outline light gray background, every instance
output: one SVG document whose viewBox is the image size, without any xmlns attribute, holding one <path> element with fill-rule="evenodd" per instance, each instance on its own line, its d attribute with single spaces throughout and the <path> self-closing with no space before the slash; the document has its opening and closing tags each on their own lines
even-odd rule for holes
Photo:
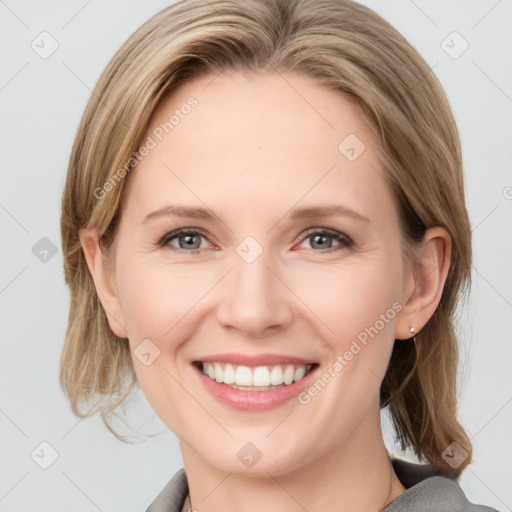
<svg viewBox="0 0 512 512">
<path fill-rule="evenodd" d="M 63 279 L 59 226 L 60 202 L 70 149 L 82 112 L 101 71 L 125 39 L 149 17 L 169 4 L 165 1 L 0 1 L 0 43 L 3 50 L 0 80 L 1 146 L 0 220 L 2 233 L 0 276 L 1 339 L 0 348 L 0 511 L 143 511 L 182 463 L 177 441 L 153 412 L 140 391 L 127 408 L 129 424 L 142 434 L 161 433 L 140 444 L 126 445 L 113 438 L 98 417 L 80 420 L 71 414 L 58 385 L 58 364 L 67 321 L 69 295 Z M 473 227 L 475 257 L 474 288 L 461 322 L 462 349 L 460 417 L 474 444 L 474 461 L 460 481 L 470 500 L 496 507 L 499 511 L 512 510 L 512 420 L 511 332 L 512 328 L 512 172 L 512 68 L 512 2 L 507 0 L 439 1 L 414 0 L 366 0 L 366 4 L 378 11 L 403 33 L 426 59 L 445 87 L 460 128 L 466 172 L 467 202 Z M 42 31 L 48 31 L 60 46 L 51 56 L 43 60 L 30 46 Z M 445 52 L 440 43 L 455 30 L 469 43 L 469 48 L 455 60 Z M 58 452 L 58 459 L 47 469 L 40 468 L 30 454 L 45 440 Z M 45 236 L 58 250 L 44 264 L 31 250 Z M 384 416 L 386 437 L 393 450 L 392 436 Z M 458 50 L 461 41 L 447 41 Z"/>
</svg>

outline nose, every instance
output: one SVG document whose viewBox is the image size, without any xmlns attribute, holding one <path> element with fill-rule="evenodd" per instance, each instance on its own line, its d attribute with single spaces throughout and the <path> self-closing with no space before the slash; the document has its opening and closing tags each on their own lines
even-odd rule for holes
<svg viewBox="0 0 512 512">
<path fill-rule="evenodd" d="M 234 267 L 225 279 L 222 295 L 217 311 L 217 319 L 223 327 L 236 330 L 251 338 L 261 338 L 286 327 L 291 323 L 293 314 L 290 301 L 294 295 L 287 286 L 277 267 L 264 252 L 254 261 L 249 263 L 242 258 L 235 254 L 233 259 Z"/>
</svg>

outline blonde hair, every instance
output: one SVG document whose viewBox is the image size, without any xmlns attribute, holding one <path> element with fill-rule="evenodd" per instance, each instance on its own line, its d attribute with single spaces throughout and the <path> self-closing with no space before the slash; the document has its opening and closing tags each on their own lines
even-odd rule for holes
<svg viewBox="0 0 512 512">
<path fill-rule="evenodd" d="M 217 0 L 186 0 L 167 7 L 141 26 L 121 47 L 102 74 L 87 105 L 73 145 L 63 197 L 61 225 L 65 278 L 71 292 L 69 322 L 61 359 L 60 382 L 75 414 L 83 418 L 99 412 L 107 427 L 114 433 L 106 418 L 126 399 L 137 382 L 127 341 L 117 337 L 111 331 L 88 270 L 79 238 L 80 228 L 97 228 L 107 253 L 114 239 L 123 190 L 130 175 L 126 166 L 141 143 L 151 115 L 162 98 L 183 83 L 206 74 L 232 70 L 243 72 L 272 72 L 295 71 L 312 77 L 315 81 L 350 98 L 373 127 L 379 141 L 385 175 L 396 196 L 401 214 L 404 254 L 413 262 L 415 246 L 422 241 L 426 228 L 443 225 L 452 237 L 451 265 L 438 308 L 413 343 L 396 341 L 387 373 L 381 387 L 381 407 L 388 406 L 402 449 L 408 448 L 443 472 L 459 475 L 471 460 L 471 442 L 457 420 L 456 380 L 458 351 L 454 326 L 456 306 L 469 288 L 471 265 L 471 229 L 465 205 L 460 142 L 450 106 L 435 75 L 413 47 L 385 20 L 368 8 L 349 0 Z M 440 454 L 454 441 L 468 451 L 468 457 L 456 468 L 447 465 Z M 80 406 L 98 395 L 101 401 L 83 413 Z"/>
</svg>

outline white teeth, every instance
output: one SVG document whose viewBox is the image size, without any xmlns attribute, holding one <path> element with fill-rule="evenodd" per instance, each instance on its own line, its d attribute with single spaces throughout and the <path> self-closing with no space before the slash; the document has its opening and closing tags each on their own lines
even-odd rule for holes
<svg viewBox="0 0 512 512">
<path fill-rule="evenodd" d="M 220 366 L 216 364 L 214 366 L 215 380 L 220 383 L 222 383 L 224 382 L 224 378 L 222 370 Z"/>
<path fill-rule="evenodd" d="M 264 366 L 253 368 L 216 362 L 212 363 L 205 362 L 203 365 L 203 373 L 213 380 L 230 385 L 237 388 L 238 386 L 264 388 L 272 388 L 276 386 L 289 385 L 302 379 L 309 370 L 311 369 L 312 365 L 278 365 L 270 367 Z"/>
<path fill-rule="evenodd" d="M 285 371 L 283 376 L 284 380 L 284 383 L 287 385 L 291 384 L 294 380 L 294 377 L 295 369 L 293 365 L 288 365 Z"/>
<path fill-rule="evenodd" d="M 263 387 L 271 385 L 271 380 L 270 373 L 267 367 L 258 367 L 254 369 L 252 377 L 252 386 L 259 386 Z"/>
<path fill-rule="evenodd" d="M 233 366 L 230 364 L 226 364 L 225 368 L 224 369 L 224 383 L 227 384 L 234 384 L 235 382 L 235 372 Z"/>
<path fill-rule="evenodd" d="M 271 371 L 270 376 L 270 383 L 273 385 L 279 385 L 284 383 L 283 372 L 280 366 L 274 366 Z"/>
<path fill-rule="evenodd" d="M 294 377 L 294 381 L 297 381 L 303 378 L 306 372 L 306 370 L 304 366 L 300 366 L 295 370 Z"/>
<path fill-rule="evenodd" d="M 235 384 L 242 386 L 252 386 L 252 374 L 250 368 L 243 366 L 238 366 L 236 370 L 235 377 Z"/>
</svg>

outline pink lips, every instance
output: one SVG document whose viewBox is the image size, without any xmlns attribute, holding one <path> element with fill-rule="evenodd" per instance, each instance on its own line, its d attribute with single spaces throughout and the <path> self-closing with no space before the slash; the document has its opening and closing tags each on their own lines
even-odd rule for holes
<svg viewBox="0 0 512 512">
<path fill-rule="evenodd" d="M 263 354 L 255 356 L 249 356 L 241 354 L 219 354 L 199 359 L 194 362 L 222 362 L 251 367 L 264 366 L 271 366 L 281 364 L 292 364 L 301 365 L 314 364 L 313 368 L 300 380 L 289 385 L 285 385 L 265 391 L 250 391 L 235 389 L 223 383 L 219 383 L 204 375 L 198 364 L 191 364 L 204 387 L 217 401 L 234 409 L 245 411 L 260 411 L 269 410 L 279 406 L 298 395 L 314 381 L 318 364 L 307 360 L 294 357 L 272 354 Z"/>
<path fill-rule="evenodd" d="M 269 354 L 261 354 L 252 356 L 244 354 L 232 353 L 226 353 L 224 354 L 220 354 L 202 357 L 194 360 L 200 362 L 223 362 L 237 365 L 241 365 L 250 367 L 265 366 L 272 366 L 282 364 L 293 364 L 300 365 L 315 364 L 315 361 L 307 360 L 291 356 L 267 353 Z"/>
</svg>

